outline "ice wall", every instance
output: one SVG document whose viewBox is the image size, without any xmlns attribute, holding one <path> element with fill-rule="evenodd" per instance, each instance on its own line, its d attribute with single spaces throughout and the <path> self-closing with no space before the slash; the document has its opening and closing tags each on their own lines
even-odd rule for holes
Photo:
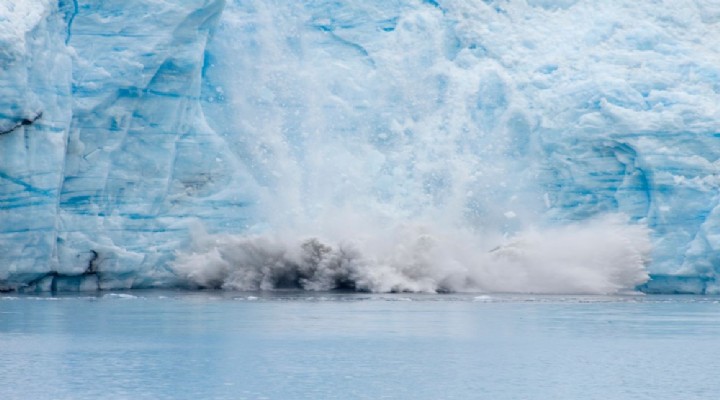
<svg viewBox="0 0 720 400">
<path fill-rule="evenodd" d="M 0 287 L 63 290 L 191 284 L 210 287 L 265 288 L 293 282 L 319 289 L 348 285 L 365 290 L 461 290 L 613 292 L 643 283 L 646 262 L 656 278 L 642 288 L 648 291 L 714 292 L 719 262 L 717 161 L 720 155 L 720 41 L 720 8 L 711 1 L 636 2 L 548 1 L 273 1 L 46 1 L 0 3 L 0 180 Z M 647 254 L 644 226 L 651 228 L 652 251 Z M 338 255 L 342 248 L 355 253 L 349 260 Z"/>
<path fill-rule="evenodd" d="M 0 278 L 9 287 L 25 284 L 45 289 L 57 284 L 91 288 L 140 286 L 162 284 L 173 275 L 162 268 L 187 236 L 183 221 L 187 218 L 214 218 L 225 213 L 222 224 L 233 225 L 242 219 L 242 211 L 224 212 L 231 204 L 218 195 L 233 179 L 229 172 L 217 179 L 217 171 L 222 169 L 221 146 L 203 120 L 199 97 L 206 42 L 225 4 L 220 0 L 190 1 L 79 1 L 2 3 L 2 36 L 2 122 L 0 174 L 2 248 Z M 63 276 L 81 276 L 63 282 Z M 21 122 L 38 118 L 31 125 Z"/>
<path fill-rule="evenodd" d="M 0 280 L 9 279 L 22 281 L 56 267 L 55 253 L 58 223 L 58 200 L 64 177 L 64 167 L 68 134 L 72 119 L 72 54 L 65 44 L 67 30 L 65 22 L 58 15 L 57 5 L 50 1 L 29 1 L 13 2 L 3 1 L 0 5 Z"/>
</svg>

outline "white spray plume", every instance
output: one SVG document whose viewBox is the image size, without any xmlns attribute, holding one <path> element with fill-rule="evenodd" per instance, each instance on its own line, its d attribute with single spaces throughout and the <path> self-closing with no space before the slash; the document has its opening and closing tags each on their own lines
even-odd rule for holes
<svg viewBox="0 0 720 400">
<path fill-rule="evenodd" d="M 571 293 L 608 294 L 629 291 L 648 280 L 646 266 L 651 248 L 648 229 L 644 226 L 631 224 L 622 215 L 608 215 L 601 218 L 542 230 L 528 229 L 508 239 L 485 237 L 464 229 L 450 229 L 428 224 L 412 223 L 370 228 L 366 226 L 347 227 L 346 231 L 328 230 L 325 235 L 308 236 L 289 232 L 275 235 L 213 235 L 197 232 L 191 251 L 179 253 L 174 266 L 175 272 L 194 286 L 241 290 L 268 290 L 280 288 L 300 288 L 308 290 L 350 289 L 375 292 L 425 292 L 458 291 L 522 293 Z M 341 219 L 336 218 L 334 226 L 338 226 Z"/>
</svg>

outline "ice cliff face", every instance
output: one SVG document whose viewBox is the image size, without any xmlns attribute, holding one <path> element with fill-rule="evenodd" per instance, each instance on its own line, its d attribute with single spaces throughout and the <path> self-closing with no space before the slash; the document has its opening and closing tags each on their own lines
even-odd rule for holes
<svg viewBox="0 0 720 400">
<path fill-rule="evenodd" d="M 65 43 L 67 30 L 64 21 L 58 15 L 57 5 L 50 2 L 37 2 L 0 3 L 0 133 L 0 240 L 2 252 L 1 280 L 18 276 L 18 280 L 24 280 L 23 274 L 50 270 L 56 246 L 58 221 L 58 200 L 64 175 L 67 141 L 72 118 L 72 57 Z"/>
<path fill-rule="evenodd" d="M 643 284 L 646 261 L 656 278 L 642 288 L 649 291 L 718 292 L 714 279 L 720 269 L 718 166 L 720 147 L 720 40 L 720 8 L 713 1 L 636 2 L 548 1 L 318 1 L 301 2 L 198 0 L 186 1 L 40 1 L 0 3 L 0 287 L 48 290 L 159 286 L 181 284 L 248 289 L 278 287 L 291 282 L 313 290 L 348 286 L 366 290 L 459 290 L 613 292 Z M 652 251 L 646 242 L 644 226 L 651 228 Z"/>
<path fill-rule="evenodd" d="M 183 239 L 176 224 L 189 216 L 206 216 L 208 210 L 194 209 L 197 201 L 183 194 L 211 186 L 218 152 L 204 120 L 200 104 L 201 75 L 208 38 L 224 6 L 224 1 L 198 1 L 172 2 L 78 1 L 2 3 L 2 42 L 2 140 L 0 224 L 2 249 L 0 277 L 14 286 L 18 282 L 35 282 L 40 286 L 50 285 L 53 279 L 42 279 L 47 272 L 74 276 L 98 268 L 105 270 L 102 285 L 130 286 L 152 281 L 156 267 L 164 264 Z M 209 207 L 216 216 L 232 203 L 206 197 L 201 208 Z M 222 223 L 233 224 L 238 213 L 232 212 Z"/>
</svg>

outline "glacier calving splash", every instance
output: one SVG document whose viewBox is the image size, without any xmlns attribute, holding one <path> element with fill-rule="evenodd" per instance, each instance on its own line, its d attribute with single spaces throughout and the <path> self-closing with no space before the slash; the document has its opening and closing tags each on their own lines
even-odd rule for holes
<svg viewBox="0 0 720 400">
<path fill-rule="evenodd" d="M 0 290 L 69 290 L 185 286 L 250 290 L 297 287 L 314 290 L 341 288 L 375 291 L 478 291 L 560 293 L 613 293 L 625 291 L 720 293 L 715 279 L 720 268 L 720 141 L 720 41 L 720 7 L 714 1 L 690 1 L 482 0 L 323 1 L 294 2 L 219 0 L 38 0 L 0 4 Z"/>
</svg>

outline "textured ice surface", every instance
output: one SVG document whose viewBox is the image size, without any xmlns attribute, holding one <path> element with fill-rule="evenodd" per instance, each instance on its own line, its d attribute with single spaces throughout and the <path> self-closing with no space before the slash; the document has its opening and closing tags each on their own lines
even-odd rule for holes
<svg viewBox="0 0 720 400">
<path fill-rule="evenodd" d="M 199 0 L 61 1 L 0 2 L 0 286 L 68 290 L 185 284 L 237 288 L 264 288 L 293 284 L 316 290 L 347 286 L 370 290 L 467 290 L 557 292 L 611 292 L 633 288 L 646 280 L 645 266 L 656 278 L 642 287 L 649 291 L 676 292 L 719 291 L 714 282 L 720 263 L 719 163 L 720 151 L 720 40 L 720 7 L 713 1 L 419 1 L 315 1 L 299 2 Z M 308 248 L 318 257 L 307 262 Z M 355 255 L 335 257 L 343 250 Z"/>
</svg>

